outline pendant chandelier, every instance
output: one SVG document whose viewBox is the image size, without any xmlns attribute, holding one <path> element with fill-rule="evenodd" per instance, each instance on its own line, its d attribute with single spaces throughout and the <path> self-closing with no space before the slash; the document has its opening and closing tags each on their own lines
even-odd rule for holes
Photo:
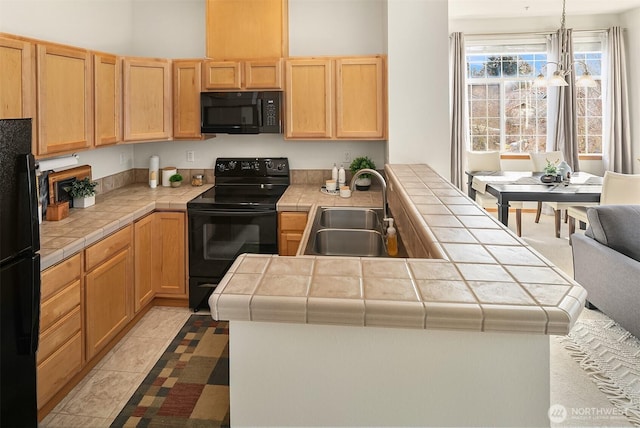
<svg viewBox="0 0 640 428">
<path fill-rule="evenodd" d="M 533 83 L 533 87 L 559 87 L 568 86 L 567 78 L 576 68 L 575 66 L 580 65 L 582 68 L 582 75 L 576 80 L 575 85 L 578 87 L 598 87 L 589 70 L 587 64 L 583 61 L 575 60 L 569 57 L 567 46 L 568 41 L 564 38 L 566 29 L 565 25 L 566 21 L 566 0 L 563 0 L 563 4 L 561 21 L 560 34 L 563 38 L 563 41 L 560 52 L 561 61 L 557 62 L 549 61 L 542 67 L 544 71 L 548 64 L 555 64 L 557 68 L 549 79 L 546 79 L 545 75 L 541 72 L 535 79 Z"/>
</svg>

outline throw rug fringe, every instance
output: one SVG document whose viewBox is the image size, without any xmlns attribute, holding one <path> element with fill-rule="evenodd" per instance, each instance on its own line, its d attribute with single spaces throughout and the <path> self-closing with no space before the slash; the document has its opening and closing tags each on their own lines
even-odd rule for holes
<svg viewBox="0 0 640 428">
<path fill-rule="evenodd" d="M 578 320 L 568 335 L 559 340 L 570 354 L 590 376 L 597 386 L 607 397 L 627 418 L 633 425 L 640 426 L 640 341 L 623 328 L 613 321 L 589 320 Z"/>
<path fill-rule="evenodd" d="M 214 320 L 208 315 L 191 315 L 150 372 L 111 425 L 112 428 L 133 427 L 165 427 L 169 428 L 186 427 L 194 428 L 199 427 L 230 427 L 229 397 L 228 323 Z"/>
</svg>

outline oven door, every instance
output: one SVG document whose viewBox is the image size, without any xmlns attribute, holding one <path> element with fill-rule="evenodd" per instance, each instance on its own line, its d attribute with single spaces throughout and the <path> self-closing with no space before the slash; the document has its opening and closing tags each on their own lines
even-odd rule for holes
<svg viewBox="0 0 640 428">
<path fill-rule="evenodd" d="M 189 277 L 211 278 L 213 280 L 221 278 L 226 272 L 238 255 L 245 253 L 278 254 L 277 225 L 277 211 L 271 208 L 267 210 L 240 210 L 192 209 L 188 210 L 189 222 Z"/>
</svg>

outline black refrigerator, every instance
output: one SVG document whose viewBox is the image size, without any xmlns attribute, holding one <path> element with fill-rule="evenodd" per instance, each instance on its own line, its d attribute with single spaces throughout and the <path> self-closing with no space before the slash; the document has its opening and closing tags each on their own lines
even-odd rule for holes
<svg viewBox="0 0 640 428">
<path fill-rule="evenodd" d="M 38 252 L 40 246 L 35 161 L 31 151 L 31 119 L 0 119 L 0 276 L 0 327 L 1 331 L 0 352 L 0 427 L 37 427 L 36 367 L 36 352 L 38 344 L 40 309 L 40 256 Z"/>
</svg>

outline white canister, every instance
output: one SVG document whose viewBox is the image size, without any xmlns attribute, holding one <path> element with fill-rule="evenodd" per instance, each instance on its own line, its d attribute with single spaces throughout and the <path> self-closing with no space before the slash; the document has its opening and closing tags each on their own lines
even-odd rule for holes
<svg viewBox="0 0 640 428">
<path fill-rule="evenodd" d="M 169 179 L 172 175 L 176 174 L 177 170 L 175 167 L 165 167 L 163 168 L 162 169 L 162 186 L 165 187 L 170 187 L 170 183 Z"/>
<path fill-rule="evenodd" d="M 157 186 L 159 177 L 159 156 L 155 155 L 150 157 L 149 166 L 149 187 L 154 188 Z"/>
</svg>

